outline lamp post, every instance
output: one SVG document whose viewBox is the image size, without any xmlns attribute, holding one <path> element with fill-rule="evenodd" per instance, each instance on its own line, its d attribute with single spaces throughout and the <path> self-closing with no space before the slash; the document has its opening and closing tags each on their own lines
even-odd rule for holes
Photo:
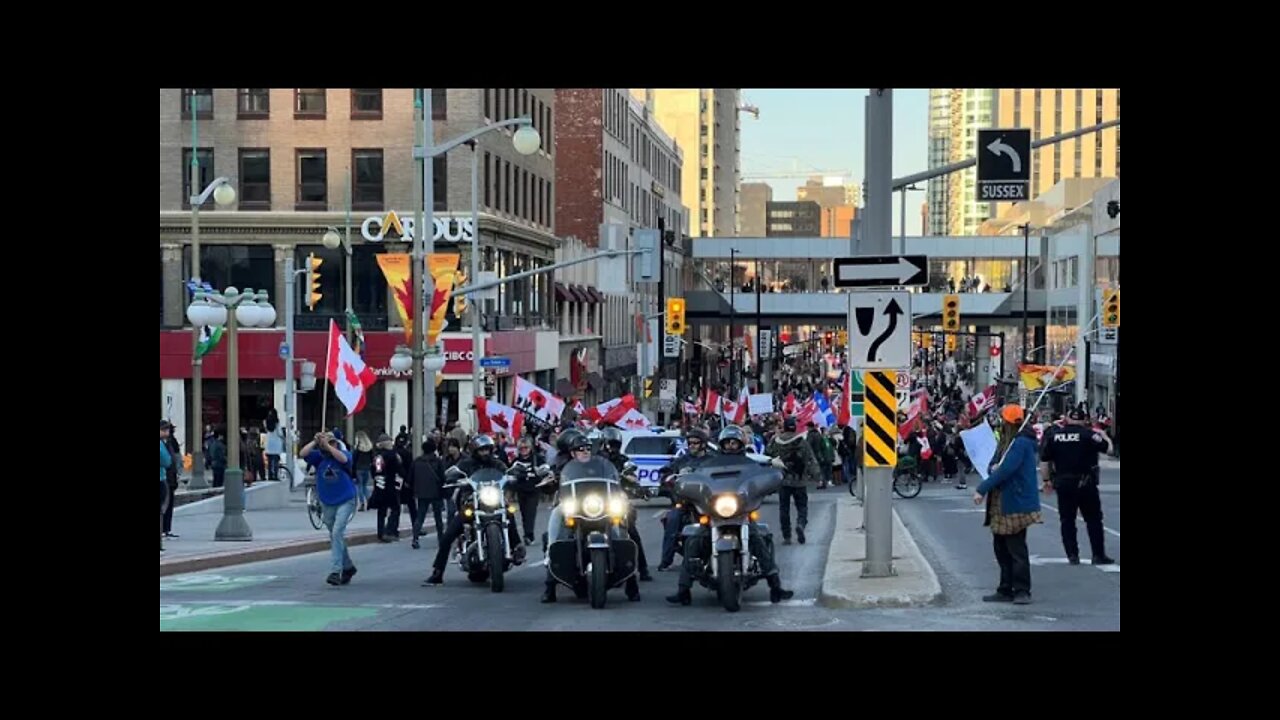
<svg viewBox="0 0 1280 720">
<path fill-rule="evenodd" d="M 267 291 L 255 293 L 251 288 L 241 292 L 234 287 L 228 287 L 223 294 L 199 292 L 187 310 L 187 316 L 194 326 L 227 327 L 228 344 L 227 351 L 228 465 L 223 496 L 224 513 L 215 533 L 215 541 L 252 541 L 252 532 L 244 516 L 244 503 L 243 472 L 240 466 L 240 421 L 238 363 L 238 327 L 242 324 L 248 327 L 272 327 L 276 319 L 276 311 L 269 302 Z"/>
<path fill-rule="evenodd" d="M 900 243 L 899 254 L 906 255 L 906 249 L 905 242 L 906 232 L 905 226 L 906 218 L 906 207 L 907 197 L 906 192 L 911 191 L 922 192 L 926 190 L 913 185 L 901 188 L 900 215 Z"/>
<path fill-rule="evenodd" d="M 514 118 L 487 125 L 436 145 L 434 141 L 431 89 L 419 89 L 415 98 L 417 142 L 413 149 L 413 156 L 421 165 L 419 172 L 422 180 L 420 209 L 415 218 L 412 264 L 415 301 L 418 305 L 413 336 L 413 347 L 408 354 L 412 363 L 412 425 L 416 428 L 412 451 L 416 457 L 431 427 L 435 425 L 436 400 L 435 395 L 434 371 L 422 363 L 427 358 L 426 337 L 431 309 L 430 298 L 434 296 L 434 283 L 426 267 L 426 258 L 434 252 L 433 159 L 488 132 L 507 127 L 520 126 L 512 138 L 513 146 L 520 154 L 531 155 L 541 147 L 541 139 L 530 118 Z M 474 227 L 472 270 L 477 268 L 475 254 L 479 249 L 479 227 Z M 482 349 L 473 346 L 477 364 Z"/>
<path fill-rule="evenodd" d="M 353 334 L 352 319 L 354 315 L 353 304 L 352 246 L 350 237 L 352 196 L 351 189 L 351 171 L 349 167 L 347 175 L 346 190 L 346 212 L 344 230 L 341 236 L 336 227 L 329 226 L 322 238 L 322 245 L 331 251 L 341 246 L 344 251 L 344 294 L 345 306 L 344 325 L 348 342 L 352 342 Z M 349 442 L 354 442 L 354 416 L 349 414 L 346 419 L 345 432 Z"/>
</svg>

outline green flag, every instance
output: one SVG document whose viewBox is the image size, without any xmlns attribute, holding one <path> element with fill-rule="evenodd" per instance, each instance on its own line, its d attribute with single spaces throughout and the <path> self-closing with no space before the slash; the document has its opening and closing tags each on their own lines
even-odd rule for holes
<svg viewBox="0 0 1280 720">
<path fill-rule="evenodd" d="M 196 348 L 196 359 L 200 358 L 214 349 L 218 344 L 223 336 L 225 328 L 221 326 L 216 327 L 202 326 L 200 338 Z"/>
</svg>

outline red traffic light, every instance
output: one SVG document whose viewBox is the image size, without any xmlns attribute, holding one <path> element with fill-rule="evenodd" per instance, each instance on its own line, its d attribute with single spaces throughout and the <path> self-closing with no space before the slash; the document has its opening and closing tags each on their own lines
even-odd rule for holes
<svg viewBox="0 0 1280 720">
<path fill-rule="evenodd" d="M 989 350 L 991 357 L 998 357 L 1001 352 L 1001 348 L 997 345 L 992 345 Z"/>
</svg>

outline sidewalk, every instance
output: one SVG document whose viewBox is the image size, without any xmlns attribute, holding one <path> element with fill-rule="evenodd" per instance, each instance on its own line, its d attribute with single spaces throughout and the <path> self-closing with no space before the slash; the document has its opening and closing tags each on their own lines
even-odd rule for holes
<svg viewBox="0 0 1280 720">
<path fill-rule="evenodd" d="M 866 537 L 863 529 L 863 508 L 851 498 L 841 497 L 836 501 L 837 513 L 834 531 L 818 601 L 822 606 L 844 608 L 883 607 L 905 607 L 931 604 L 942 598 L 939 580 L 895 511 L 893 515 L 893 551 L 892 562 L 895 575 L 887 578 L 862 578 L 861 573 L 866 554 Z"/>
<path fill-rule="evenodd" d="M 318 552 L 329 552 L 330 546 L 327 529 L 316 530 L 309 524 L 304 493 L 294 493 L 287 508 L 282 509 L 246 511 L 245 517 L 252 531 L 252 540 L 244 542 L 215 541 L 214 536 L 222 514 L 174 515 L 173 530 L 180 537 L 164 539 L 165 551 L 160 554 L 160 575 L 164 576 Z M 363 512 L 356 512 L 347 528 L 347 544 L 353 546 L 376 542 L 376 511 L 371 509 Z M 411 541 L 412 527 L 407 509 L 402 507 L 400 522 L 401 543 Z M 429 517 L 422 532 L 435 532 L 435 521 Z"/>
</svg>

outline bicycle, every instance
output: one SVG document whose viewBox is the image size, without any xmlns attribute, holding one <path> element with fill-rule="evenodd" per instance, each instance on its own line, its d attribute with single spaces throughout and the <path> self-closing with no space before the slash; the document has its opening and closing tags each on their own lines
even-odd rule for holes
<svg viewBox="0 0 1280 720">
<path fill-rule="evenodd" d="M 901 497 L 908 499 L 918 496 L 923 488 L 914 459 L 909 457 L 900 458 L 898 465 L 894 468 L 893 479 L 893 491 Z M 856 482 L 848 482 L 848 492 L 853 497 L 857 497 Z M 865 482 L 865 476 L 859 480 Z"/>
<path fill-rule="evenodd" d="M 315 481 L 314 474 L 308 472 L 308 476 L 305 482 L 306 492 L 306 506 L 309 520 L 314 529 L 320 530 L 324 527 L 323 522 L 323 509 L 318 494 Z"/>
</svg>

